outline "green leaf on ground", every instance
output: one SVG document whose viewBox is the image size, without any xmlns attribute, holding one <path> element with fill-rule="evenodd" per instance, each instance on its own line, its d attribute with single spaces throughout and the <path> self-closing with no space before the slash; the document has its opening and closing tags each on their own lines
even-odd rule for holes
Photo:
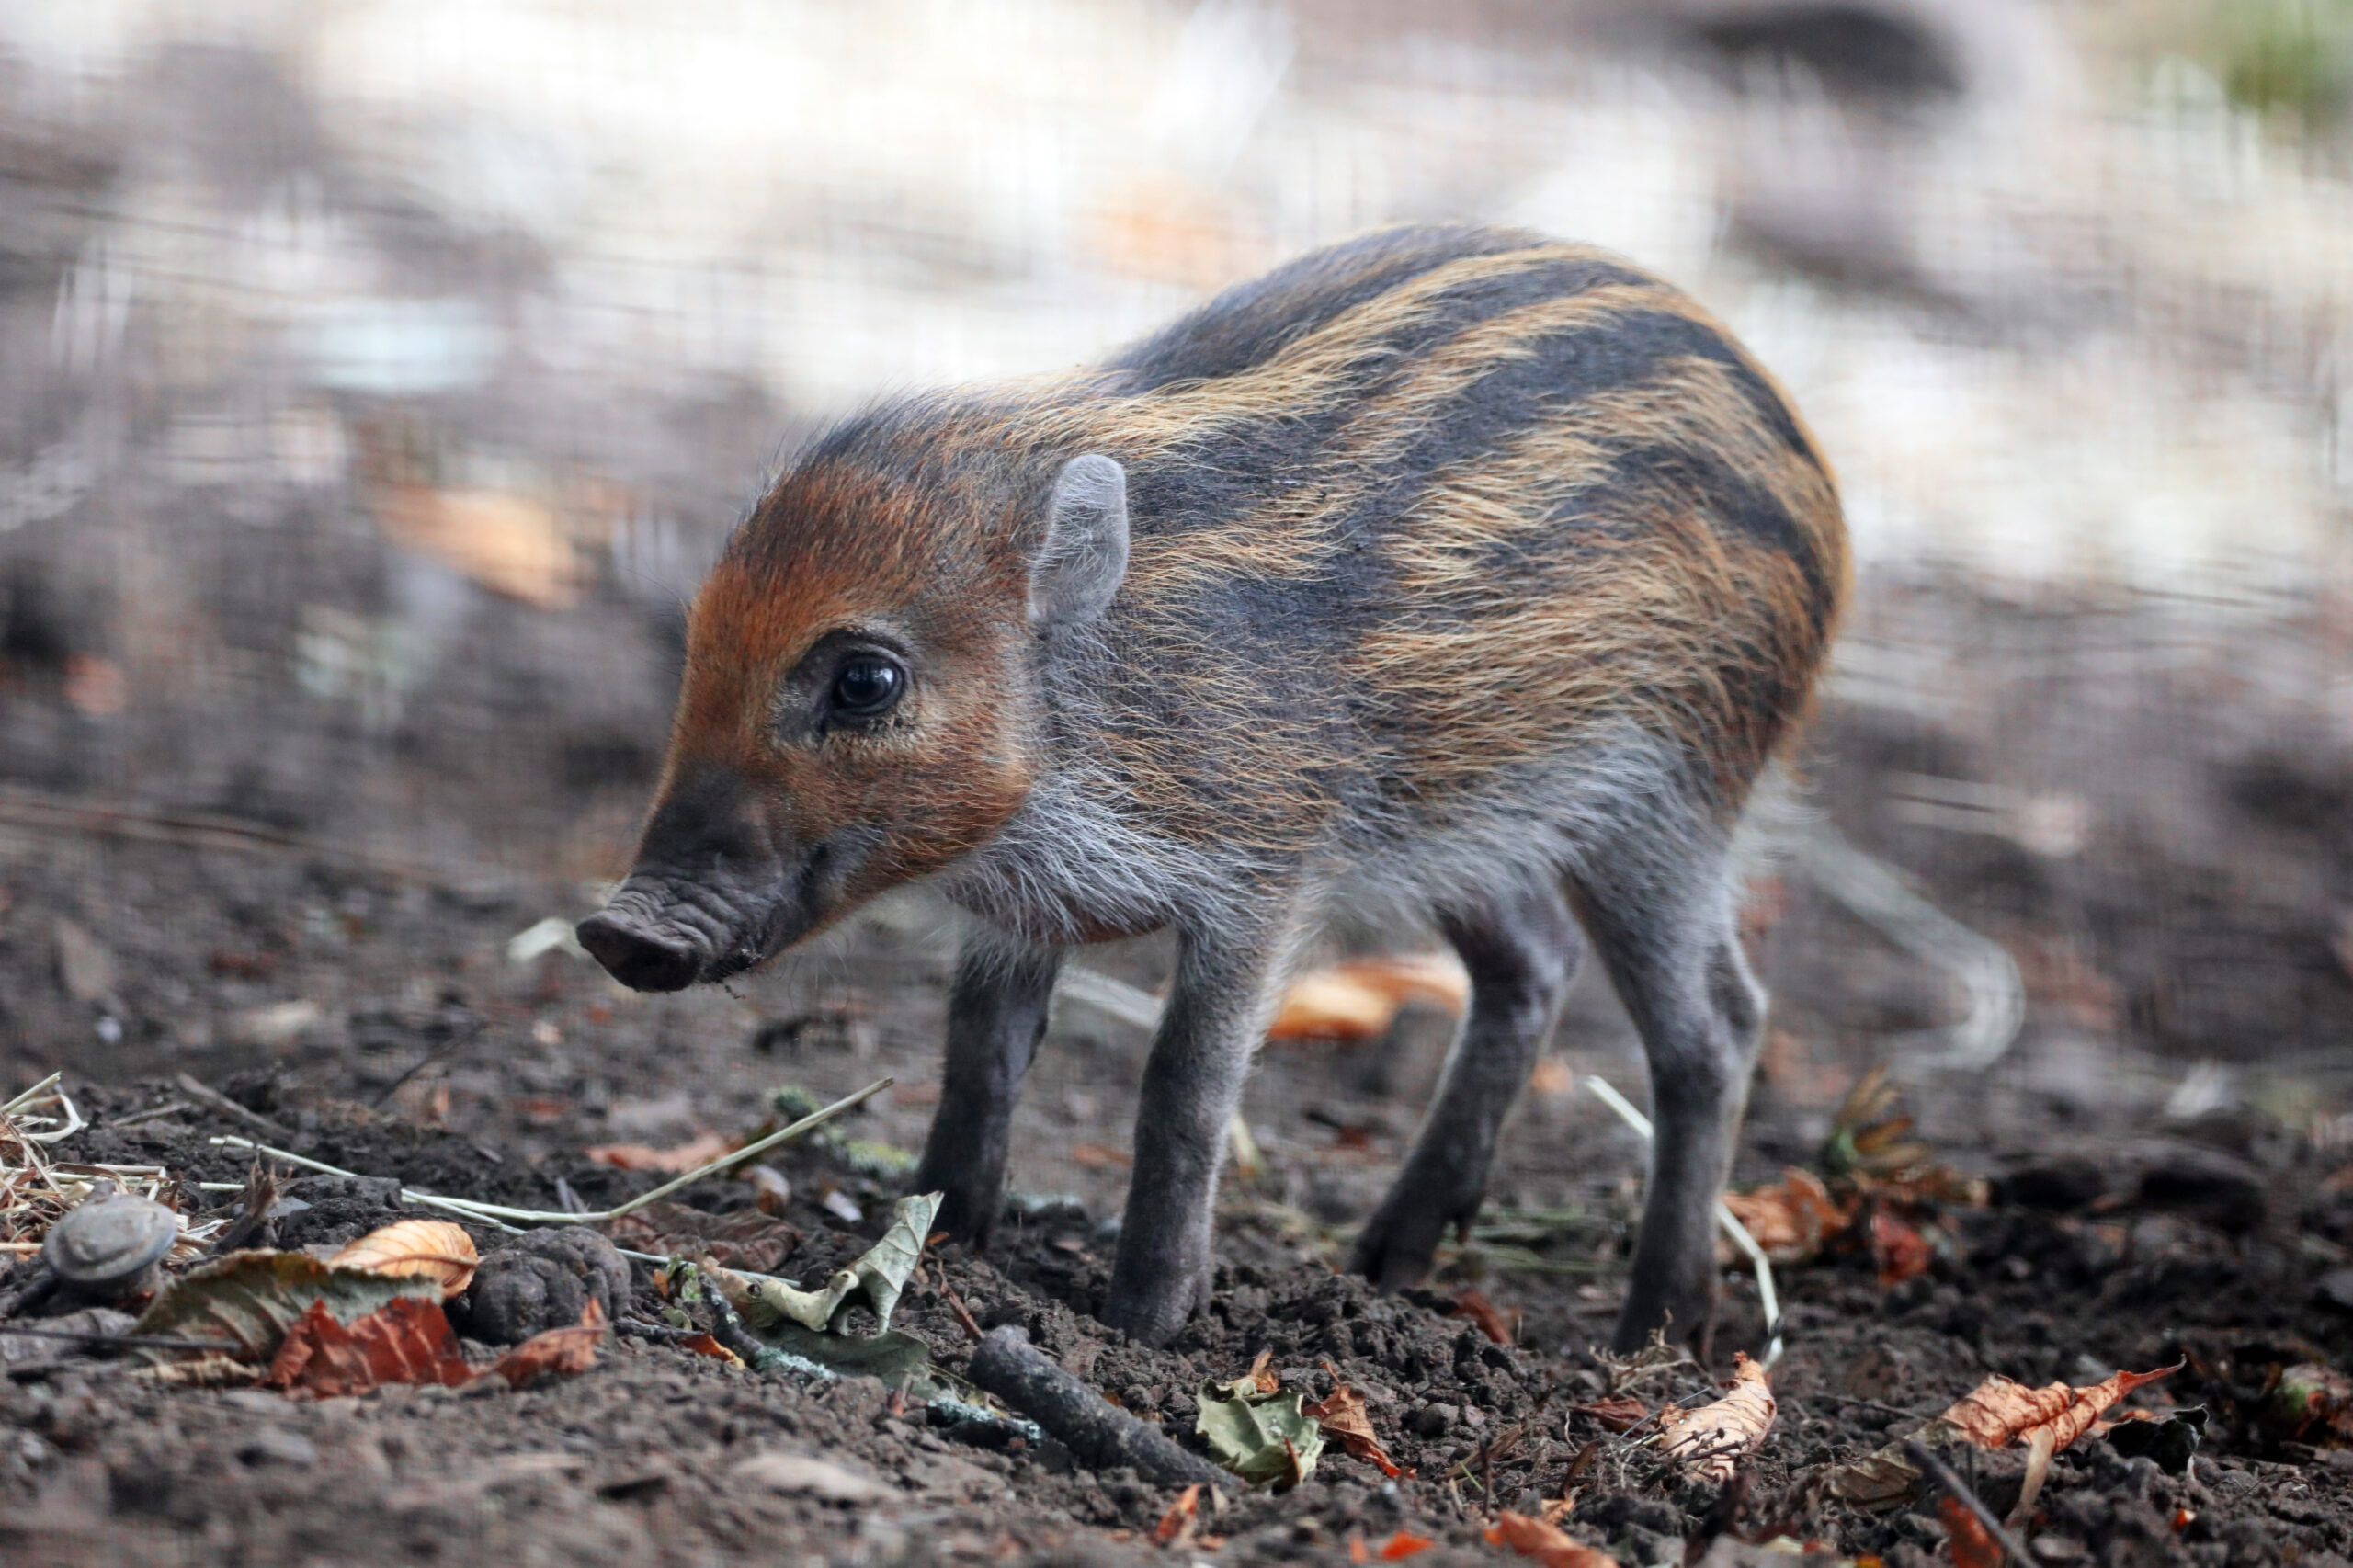
<svg viewBox="0 0 2353 1568">
<path fill-rule="evenodd" d="M 863 1302 L 878 1318 L 879 1333 L 888 1330 L 894 1308 L 920 1256 L 943 1196 L 938 1193 L 910 1196 L 896 1202 L 892 1224 L 881 1239 L 847 1267 L 835 1273 L 822 1289 L 809 1291 L 772 1278 L 747 1283 L 740 1300 L 730 1296 L 751 1329 L 763 1333 L 781 1324 L 794 1324 L 821 1334 L 828 1334 L 850 1306 Z"/>
<path fill-rule="evenodd" d="M 1197 1432 L 1209 1440 L 1216 1463 L 1254 1485 L 1274 1483 L 1287 1489 L 1313 1471 L 1325 1443 L 1321 1425 L 1305 1412 L 1301 1392 L 1243 1393 L 1249 1378 L 1230 1382 L 1204 1381 L 1199 1390 Z"/>
<path fill-rule="evenodd" d="M 221 1350 L 242 1360 L 266 1362 L 275 1355 L 287 1332 L 313 1302 L 324 1302 L 330 1314 L 346 1326 L 397 1299 L 413 1297 L 438 1303 L 443 1297 L 438 1283 L 426 1275 L 390 1276 L 356 1268 L 332 1267 L 306 1254 L 254 1250 L 236 1252 L 192 1269 L 165 1288 L 131 1332 L 139 1335 L 221 1342 Z M 151 1347 L 141 1354 L 150 1362 L 183 1358 L 193 1352 Z"/>
</svg>

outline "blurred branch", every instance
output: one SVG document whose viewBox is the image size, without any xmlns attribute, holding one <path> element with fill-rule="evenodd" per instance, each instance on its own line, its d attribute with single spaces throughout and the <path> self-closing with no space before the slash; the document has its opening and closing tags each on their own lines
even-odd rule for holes
<svg viewBox="0 0 2353 1568">
<path fill-rule="evenodd" d="M 406 881 L 431 882 L 447 880 L 413 862 L 323 843 L 263 824 L 232 817 L 167 809 L 97 805 L 63 799 L 20 786 L 0 785 L 0 824 L 203 849 L 303 858 L 342 869 Z"/>
</svg>

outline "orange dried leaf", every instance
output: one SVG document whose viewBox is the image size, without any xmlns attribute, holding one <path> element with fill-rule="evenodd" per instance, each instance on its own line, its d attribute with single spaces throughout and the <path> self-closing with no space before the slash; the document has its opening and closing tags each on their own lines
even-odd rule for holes
<svg viewBox="0 0 2353 1568">
<path fill-rule="evenodd" d="M 346 1325 L 335 1318 L 323 1301 L 314 1301 L 290 1328 L 280 1344 L 265 1381 L 267 1385 L 326 1397 L 362 1393 L 390 1383 L 463 1384 L 473 1375 L 438 1304 L 415 1297 L 404 1297 Z"/>
<path fill-rule="evenodd" d="M 1333 1393 L 1326 1399 L 1304 1406 L 1304 1414 L 1318 1422 L 1326 1434 L 1337 1439 L 1348 1454 L 1377 1466 L 1386 1477 L 1394 1478 L 1402 1473 L 1375 1434 L 1363 1396 L 1344 1382 L 1336 1381 Z"/>
<path fill-rule="evenodd" d="M 1962 1438 L 1978 1447 L 1995 1450 L 2017 1442 L 2031 1442 L 2038 1434 L 2048 1433 L 2053 1450 L 2066 1448 L 2088 1430 L 2111 1407 L 2134 1390 L 2179 1370 L 2184 1363 L 2145 1373 L 2119 1372 L 2097 1384 L 2076 1388 L 2059 1382 L 2034 1390 L 1998 1374 L 1990 1377 L 1946 1411 L 1940 1420 Z"/>
<path fill-rule="evenodd" d="M 1786 1264 L 1802 1263 L 1819 1255 L 1827 1242 L 1846 1231 L 1853 1222 L 1854 1210 L 1835 1201 L 1820 1178 L 1802 1168 L 1790 1166 L 1780 1183 L 1737 1194 L 1726 1193 L 1723 1201 L 1773 1262 Z"/>
<path fill-rule="evenodd" d="M 700 1333 L 673 1342 L 680 1348 L 694 1354 L 724 1360 L 737 1366 L 743 1365 L 741 1358 L 720 1343 L 715 1337 L 707 1333 Z"/>
<path fill-rule="evenodd" d="M 1873 1205 L 1870 1221 L 1870 1243 L 1880 1287 L 1889 1290 L 1927 1272 L 1932 1257 L 1932 1249 L 1921 1233 L 1884 1203 Z"/>
<path fill-rule="evenodd" d="M 1938 1510 L 1947 1532 L 1954 1568 L 2001 1568 L 2002 1551 L 1972 1511 L 1949 1495 L 1940 1498 Z"/>
<path fill-rule="evenodd" d="M 488 1371 L 505 1378 L 511 1386 L 519 1388 L 546 1375 L 569 1376 L 587 1369 L 596 1360 L 597 1345 L 606 1333 L 604 1312 L 593 1299 L 587 1304 L 577 1325 L 544 1331 L 508 1351 Z"/>
<path fill-rule="evenodd" d="M 1401 1529 L 1392 1534 L 1379 1549 L 1377 1554 L 1382 1561 L 1395 1561 L 1409 1557 L 1427 1549 L 1435 1543 L 1432 1539 L 1418 1536 Z"/>
<path fill-rule="evenodd" d="M 471 1236 L 459 1225 L 449 1221 L 410 1219 L 385 1225 L 346 1244 L 328 1260 L 330 1267 L 354 1267 L 389 1276 L 425 1276 L 437 1279 L 446 1295 L 454 1296 L 468 1287 L 480 1258 Z"/>
<path fill-rule="evenodd" d="M 1443 954 L 1390 955 L 1347 961 L 1309 973 L 1294 983 L 1267 1033 L 1272 1040 L 1328 1039 L 1361 1040 L 1386 1031 L 1398 1007 L 1406 1000 L 1424 1000 L 1459 1013 L 1467 999 L 1468 979 L 1458 961 Z"/>
<path fill-rule="evenodd" d="M 1327 971 L 1304 976 L 1295 983 L 1267 1032 L 1273 1040 L 1362 1040 L 1378 1037 L 1387 1029 L 1397 1009 L 1398 1002 L 1377 990 Z"/>
<path fill-rule="evenodd" d="M 1696 1409 L 1669 1411 L 1659 1418 L 1659 1441 L 1664 1456 L 1680 1462 L 1693 1473 L 1720 1483 L 1729 1481 L 1737 1468 L 1762 1442 L 1772 1426 L 1778 1409 L 1765 1370 L 1744 1353 L 1736 1354 L 1733 1388 L 1722 1398 Z"/>
<path fill-rule="evenodd" d="M 1486 1337 L 1495 1344 L 1507 1346 L 1514 1343 L 1513 1324 L 1495 1304 L 1477 1290 L 1466 1290 L 1455 1299 L 1454 1315 L 1469 1317 Z"/>
<path fill-rule="evenodd" d="M 1496 1523 L 1483 1532 L 1490 1545 L 1507 1545 L 1516 1552 L 1535 1559 L 1548 1568 L 1620 1568 L 1615 1560 L 1608 1553 L 1576 1541 L 1555 1525 L 1506 1509 L 1498 1515 Z"/>
<path fill-rule="evenodd" d="M 1190 1535 L 1197 1521 L 1200 1483 L 1187 1486 L 1157 1523 L 1153 1538 L 1156 1544 L 1165 1547 Z"/>
<path fill-rule="evenodd" d="M 1370 1552 L 1360 1533 L 1351 1530 L 1347 1544 L 1349 1562 L 1357 1568 L 1362 1568 L 1370 1562 Z"/>
<path fill-rule="evenodd" d="M 1573 1407 L 1573 1414 L 1583 1414 L 1590 1416 L 1610 1432 L 1622 1433 L 1648 1418 L 1651 1412 L 1642 1401 L 1628 1395 L 1611 1395 L 1591 1403 Z"/>
<path fill-rule="evenodd" d="M 1127 1151 L 1097 1142 L 1082 1142 L 1069 1146 L 1068 1154 L 1073 1163 L 1090 1169 L 1123 1168 L 1132 1165 L 1131 1157 Z"/>
<path fill-rule="evenodd" d="M 675 1174 L 694 1170 L 722 1157 L 740 1146 L 739 1141 L 717 1132 L 705 1132 L 684 1144 L 659 1150 L 644 1144 L 612 1144 L 591 1146 L 584 1152 L 590 1161 L 623 1169 Z"/>
</svg>

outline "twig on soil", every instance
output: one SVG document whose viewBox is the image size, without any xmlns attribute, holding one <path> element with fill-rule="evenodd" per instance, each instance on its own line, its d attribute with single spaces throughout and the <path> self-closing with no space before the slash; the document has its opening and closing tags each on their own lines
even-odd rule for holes
<svg viewBox="0 0 2353 1568">
<path fill-rule="evenodd" d="M 1031 1418 L 1091 1468 L 1108 1470 L 1131 1465 L 1145 1480 L 1172 1488 L 1199 1483 L 1220 1488 L 1237 1488 L 1237 1479 L 1178 1446 L 1161 1430 L 1117 1408 L 1029 1343 L 1025 1330 L 1009 1324 L 988 1333 L 973 1353 L 968 1372 L 972 1382 Z"/>
<path fill-rule="evenodd" d="M 371 1108 L 381 1108 L 401 1088 L 428 1068 L 445 1060 L 482 1034 L 488 1020 L 475 1014 L 465 1025 L 453 1029 L 449 1039 L 431 1048 L 415 1062 L 379 1091 L 369 1102 Z"/>
<path fill-rule="evenodd" d="M 404 1187 L 400 1195 L 402 1201 L 446 1210 L 487 1223 L 512 1221 L 532 1224 L 594 1224 L 620 1219 L 728 1166 L 733 1165 L 801 1136 L 893 1085 L 895 1079 L 885 1077 L 797 1121 L 610 1209 L 584 1213 L 521 1209 L 451 1198 Z M 358 1174 L 233 1135 L 223 1135 L 210 1140 L 214 1145 L 248 1148 L 261 1154 L 325 1174 L 349 1177 Z"/>
<path fill-rule="evenodd" d="M 125 1128 L 160 1119 L 195 1108 L 186 1100 L 172 1100 L 157 1106 L 126 1115 L 108 1119 L 107 1125 L 109 1130 Z"/>
<path fill-rule="evenodd" d="M 0 1325 L 0 1339 L 21 1336 L 137 1347 L 150 1347 L 228 1352 L 241 1351 L 244 1347 L 234 1341 L 210 1340 L 147 1335 L 96 1330 L 65 1330 L 39 1328 L 12 1324 Z"/>
<path fill-rule="evenodd" d="M 1905 1438 L 1901 1445 L 1907 1458 L 1969 1511 L 2014 1561 L 2025 1568 L 2033 1568 L 2038 1561 L 2026 1546 L 1935 1451 L 1915 1438 Z"/>
<path fill-rule="evenodd" d="M 621 1335 L 668 1344 L 675 1344 L 701 1337 L 707 1331 L 687 1328 L 630 1317 L 620 1317 L 614 1321 L 612 1326 L 615 1333 Z"/>
<path fill-rule="evenodd" d="M 176 1074 L 175 1084 L 180 1090 L 206 1106 L 273 1138 L 289 1141 L 295 1135 L 290 1130 L 265 1116 L 254 1111 L 186 1073 Z"/>
<path fill-rule="evenodd" d="M 1733 1245 L 1748 1256 L 1758 1288 L 1759 1300 L 1765 1314 L 1768 1346 L 1759 1364 L 1768 1369 L 1776 1364 L 1783 1352 L 1783 1322 L 1769 1259 L 1756 1241 L 1720 1198 L 1716 1204 L 1717 1221 Z M 1647 1143 L 1654 1138 L 1651 1120 L 1602 1078 L 1587 1074 L 1585 1080 L 1596 1095 Z"/>
<path fill-rule="evenodd" d="M 949 1281 L 944 1262 L 935 1257 L 932 1261 L 937 1271 L 941 1297 L 967 1335 L 977 1345 L 984 1336 L 972 1315 L 958 1296 Z"/>
<path fill-rule="evenodd" d="M 14 785 L 0 787 L 0 823 L 174 845 L 188 848 L 305 856 L 325 864 L 404 881 L 433 881 L 423 868 L 383 857 L 329 846 L 239 819 L 206 813 L 101 806 L 59 799 Z"/>
</svg>

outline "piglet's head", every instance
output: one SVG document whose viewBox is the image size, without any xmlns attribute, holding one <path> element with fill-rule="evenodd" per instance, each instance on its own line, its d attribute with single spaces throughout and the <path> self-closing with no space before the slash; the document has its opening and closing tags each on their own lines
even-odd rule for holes
<svg viewBox="0 0 2353 1568">
<path fill-rule="evenodd" d="M 1124 472 L 1111 458 L 1087 454 L 1050 471 L 1042 493 L 1003 509 L 839 461 L 814 460 L 780 483 L 738 534 L 699 593 L 689 616 L 686 666 L 669 754 L 632 870 L 604 908 L 578 926 L 580 941 L 615 978 L 638 990 L 670 991 L 748 970 L 885 889 L 942 869 L 985 843 L 1021 805 L 1040 769 L 1040 653 L 1055 636 L 1101 617 L 1126 572 L 1129 537 Z"/>
</svg>

